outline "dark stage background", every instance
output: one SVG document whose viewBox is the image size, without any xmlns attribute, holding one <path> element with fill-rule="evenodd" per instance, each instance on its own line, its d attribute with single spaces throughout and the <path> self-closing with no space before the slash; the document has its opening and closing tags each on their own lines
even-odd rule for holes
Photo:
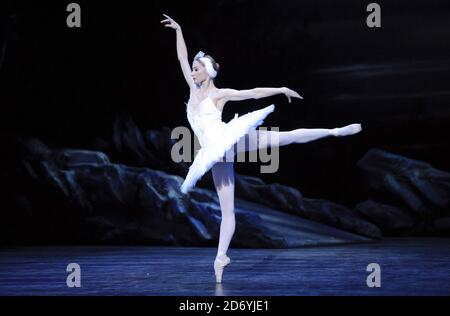
<svg viewBox="0 0 450 316">
<path fill-rule="evenodd" d="M 4 164 L 16 157 L 8 151 L 8 140 L 17 135 L 34 135 L 52 148 L 67 147 L 91 149 L 97 137 L 110 138 L 114 117 L 128 113 L 142 130 L 188 126 L 184 103 L 188 98 L 188 90 L 176 57 L 175 32 L 159 24 L 165 12 L 182 26 L 190 60 L 200 49 L 212 55 L 222 67 L 216 86 L 241 89 L 286 86 L 298 91 L 305 99 L 290 104 L 280 95 L 265 99 L 228 103 L 224 111 L 224 120 L 228 121 L 236 112 L 241 114 L 275 103 L 277 110 L 266 119 L 265 126 L 279 126 L 280 130 L 321 127 L 330 128 L 358 122 L 363 124 L 363 132 L 353 137 L 325 139 L 313 143 L 281 147 L 280 170 L 274 174 L 259 174 L 259 163 L 236 163 L 236 172 L 258 176 L 269 182 L 278 182 L 298 188 L 306 196 L 324 198 L 350 206 L 363 199 L 364 189 L 358 185 L 361 176 L 355 164 L 370 148 L 378 148 L 428 162 L 438 169 L 450 171 L 450 106 L 450 3 L 446 1 L 378 1 L 382 9 L 382 27 L 371 29 L 366 26 L 366 6 L 371 1 L 238 1 L 151 1 L 144 2 L 78 1 L 82 9 L 82 27 L 70 29 L 65 24 L 67 2 L 2 1 L 1 118 Z"/>
</svg>

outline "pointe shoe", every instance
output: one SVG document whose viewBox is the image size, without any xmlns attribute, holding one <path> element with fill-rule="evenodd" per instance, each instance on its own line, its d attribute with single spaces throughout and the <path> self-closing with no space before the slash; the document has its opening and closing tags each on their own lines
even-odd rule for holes
<svg viewBox="0 0 450 316">
<path fill-rule="evenodd" d="M 344 127 L 331 129 L 330 132 L 331 135 L 334 136 L 338 137 L 343 136 L 347 136 L 352 135 L 358 133 L 362 130 L 361 124 L 351 124 Z"/>
<path fill-rule="evenodd" d="M 216 283 L 222 283 L 222 277 L 224 269 L 224 267 L 228 265 L 231 261 L 229 257 L 225 255 L 220 255 L 222 256 L 217 256 L 214 262 L 214 267 L 216 279 Z"/>
</svg>

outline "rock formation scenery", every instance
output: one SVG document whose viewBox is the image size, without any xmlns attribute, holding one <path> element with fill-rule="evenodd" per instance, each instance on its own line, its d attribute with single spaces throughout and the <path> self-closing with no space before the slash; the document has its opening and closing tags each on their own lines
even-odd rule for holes
<svg viewBox="0 0 450 316">
<path fill-rule="evenodd" d="M 36 137 L 16 137 L 9 145 L 10 161 L 2 169 L 6 197 L 15 211 L 4 211 L 1 230 L 2 244 L 130 244 L 192 246 L 213 246 L 217 245 L 220 222 L 220 207 L 210 173 L 186 196 L 178 190 L 186 174 L 189 162 L 174 163 L 171 157 L 171 149 L 176 140 L 171 138 L 169 128 L 142 132 L 130 117 L 124 120 L 116 119 L 110 139 L 96 138 L 92 149 L 52 148 Z M 326 199 L 304 196 L 298 189 L 278 183 L 267 183 L 256 176 L 236 175 L 236 232 L 232 246 L 247 248 L 278 248 L 368 242 L 388 236 L 450 236 L 450 173 L 434 168 L 429 164 L 373 147 L 356 162 L 363 181 L 357 185 L 366 187 L 369 194 L 355 205 L 344 205 Z"/>
</svg>

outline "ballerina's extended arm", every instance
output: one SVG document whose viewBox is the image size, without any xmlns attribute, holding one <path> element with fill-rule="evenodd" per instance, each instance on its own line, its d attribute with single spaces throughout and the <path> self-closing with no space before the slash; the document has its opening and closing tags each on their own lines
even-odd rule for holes
<svg viewBox="0 0 450 316">
<path fill-rule="evenodd" d="M 186 46 L 180 25 L 167 15 L 163 14 L 166 18 L 160 22 L 163 23 L 168 23 L 163 26 L 172 28 L 176 30 L 176 36 L 177 56 L 185 79 L 189 87 L 192 89 L 196 86 L 191 76 L 191 68 L 188 59 L 188 55 Z"/>
<path fill-rule="evenodd" d="M 288 99 L 289 103 L 291 103 L 291 97 L 303 99 L 298 93 L 286 87 L 280 88 L 257 88 L 244 90 L 226 89 L 221 89 L 216 98 L 220 98 L 224 100 L 224 102 L 231 101 L 238 101 L 248 99 L 257 99 L 272 96 L 278 94 L 285 94 Z"/>
</svg>

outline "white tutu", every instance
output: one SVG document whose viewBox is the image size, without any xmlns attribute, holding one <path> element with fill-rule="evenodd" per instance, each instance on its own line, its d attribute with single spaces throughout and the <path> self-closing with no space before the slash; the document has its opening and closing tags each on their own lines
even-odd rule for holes
<svg viewBox="0 0 450 316">
<path fill-rule="evenodd" d="M 187 104 L 186 109 L 188 120 L 201 145 L 201 148 L 196 155 L 194 160 L 184 181 L 180 188 L 183 193 L 187 193 L 196 183 L 217 161 L 222 160 L 227 151 L 231 149 L 236 142 L 242 137 L 262 124 L 267 116 L 274 111 L 275 106 L 273 104 L 258 110 L 253 111 L 239 117 L 237 115 L 229 122 L 225 124 L 222 120 L 222 113 L 216 107 L 209 96 L 198 105 L 198 109 L 194 112 L 189 101 Z"/>
</svg>

